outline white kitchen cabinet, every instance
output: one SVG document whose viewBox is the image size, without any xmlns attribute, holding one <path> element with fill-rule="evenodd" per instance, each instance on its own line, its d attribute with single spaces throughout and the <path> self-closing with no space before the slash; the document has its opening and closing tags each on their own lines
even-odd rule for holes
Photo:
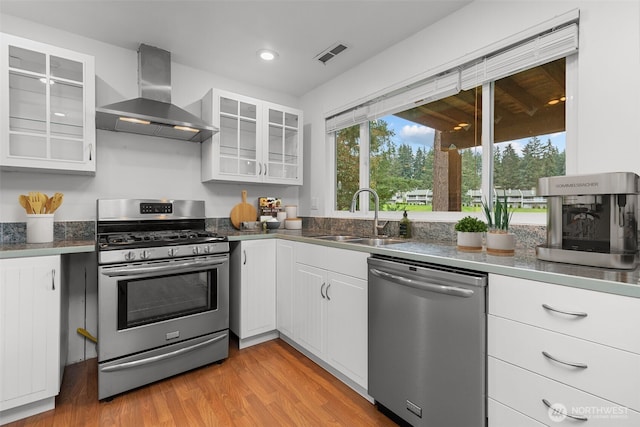
<svg viewBox="0 0 640 427">
<path fill-rule="evenodd" d="M 54 408 L 55 404 L 55 396 L 59 393 L 62 376 L 62 368 L 60 339 L 61 335 L 61 300 L 60 255 L 39 257 L 7 259 L 0 260 L 0 425 Z"/>
<path fill-rule="evenodd" d="M 278 331 L 286 336 L 293 337 L 293 309 L 294 305 L 293 296 L 293 287 L 295 282 L 296 268 L 295 259 L 296 243 L 291 241 L 277 239 L 276 247 L 276 323 Z"/>
<path fill-rule="evenodd" d="M 640 356 L 638 336 L 633 331 L 640 309 L 640 299 L 491 274 L 489 280 L 488 325 L 487 333 L 488 375 L 489 427 L 510 426 L 514 412 L 547 425 L 560 421 L 545 405 L 543 398 L 552 405 L 561 405 L 569 414 L 589 417 L 589 425 L 608 426 L 640 425 Z M 567 418 L 564 422 L 571 424 L 571 419 Z"/>
<path fill-rule="evenodd" d="M 367 307 L 367 280 L 335 273 L 328 273 L 328 285 L 325 291 L 327 311 L 327 358 L 328 362 L 363 387 L 367 387 L 368 370 Z"/>
<path fill-rule="evenodd" d="M 201 144 L 201 178 L 203 182 L 214 181 L 227 181 L 302 185 L 302 118 L 302 111 L 295 109 L 224 91 L 211 89 L 202 100 L 202 117 L 212 122 L 220 131 Z"/>
<path fill-rule="evenodd" d="M 326 351 L 326 298 L 324 294 L 327 285 L 328 275 L 327 271 L 319 268 L 303 264 L 298 264 L 296 270 L 296 281 L 294 289 L 294 339 L 302 346 L 319 357 L 324 358 Z"/>
<path fill-rule="evenodd" d="M 297 262 L 294 290 L 294 333 L 293 340 L 301 346 L 365 389 L 367 385 L 367 282 L 366 277 L 367 253 L 309 244 L 298 244 L 296 248 Z"/>
<path fill-rule="evenodd" d="M 51 172 L 94 174 L 96 169 L 95 128 L 95 81 L 94 60 L 91 56 L 6 34 L 0 32 L 0 87 L 5 96 L 0 97 L 0 167 L 9 170 L 35 170 Z"/>
<path fill-rule="evenodd" d="M 276 324 L 276 241 L 271 239 L 244 241 L 232 245 L 230 267 L 230 330 L 239 337 L 240 349 L 277 337 Z"/>
</svg>

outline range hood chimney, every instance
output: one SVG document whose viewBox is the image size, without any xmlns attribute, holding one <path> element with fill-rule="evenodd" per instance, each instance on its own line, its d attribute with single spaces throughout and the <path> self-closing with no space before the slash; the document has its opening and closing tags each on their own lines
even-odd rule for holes
<svg viewBox="0 0 640 427">
<path fill-rule="evenodd" d="M 201 143 L 219 130 L 196 116 L 181 108 L 171 104 L 171 52 L 140 43 L 138 51 L 138 76 L 139 94 L 138 98 L 107 105 L 96 109 L 96 127 L 100 129 L 163 137 L 168 138 Z"/>
</svg>

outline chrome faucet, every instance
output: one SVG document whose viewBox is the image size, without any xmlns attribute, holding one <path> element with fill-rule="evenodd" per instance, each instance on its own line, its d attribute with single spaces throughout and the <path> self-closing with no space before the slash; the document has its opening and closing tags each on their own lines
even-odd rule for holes
<svg viewBox="0 0 640 427">
<path fill-rule="evenodd" d="M 366 191 L 370 193 L 374 196 L 375 209 L 374 216 L 374 237 L 377 237 L 379 232 L 378 218 L 379 210 L 379 197 L 376 191 L 370 188 L 361 188 L 354 193 L 350 209 L 350 212 L 355 212 L 358 195 L 362 192 Z"/>
</svg>

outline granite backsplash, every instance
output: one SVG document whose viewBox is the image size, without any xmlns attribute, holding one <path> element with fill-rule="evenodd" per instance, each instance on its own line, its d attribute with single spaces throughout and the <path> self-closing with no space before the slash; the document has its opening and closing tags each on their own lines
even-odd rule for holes
<svg viewBox="0 0 640 427">
<path fill-rule="evenodd" d="M 303 230 L 308 233 L 329 234 L 345 234 L 363 236 L 373 236 L 373 220 L 368 220 L 320 217 L 303 217 Z M 411 226 L 413 240 L 438 243 L 455 244 L 456 236 L 453 222 L 442 222 L 412 221 Z M 54 223 L 54 240 L 58 241 L 67 240 L 95 240 L 95 221 L 67 221 Z M 546 227 L 531 225 L 511 225 L 510 229 L 516 236 L 517 248 L 530 248 L 546 242 Z M 7 222 L 0 224 L 0 244 L 17 243 L 26 243 L 26 222 Z M 207 218 L 206 223 L 207 230 L 214 231 L 224 235 L 236 231 L 228 218 Z M 385 223 L 384 234 L 394 237 L 399 235 L 399 221 L 380 221 L 381 225 Z"/>
</svg>

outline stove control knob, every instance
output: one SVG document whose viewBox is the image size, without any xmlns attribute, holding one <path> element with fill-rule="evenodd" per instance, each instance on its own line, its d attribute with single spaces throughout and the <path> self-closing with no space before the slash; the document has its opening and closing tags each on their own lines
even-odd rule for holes
<svg viewBox="0 0 640 427">
<path fill-rule="evenodd" d="M 172 257 L 177 255 L 178 251 L 178 249 L 176 248 L 170 248 L 168 251 L 168 256 Z"/>
<path fill-rule="evenodd" d="M 140 258 L 144 260 L 149 259 L 150 257 L 150 252 L 146 250 L 143 250 L 140 255 Z"/>
<path fill-rule="evenodd" d="M 210 247 L 208 246 L 204 246 L 203 249 L 204 253 L 209 253 L 210 251 Z"/>
<path fill-rule="evenodd" d="M 133 251 L 129 251 L 124 254 L 124 257 L 126 261 L 130 261 L 134 260 L 136 256 L 134 252 Z"/>
<path fill-rule="evenodd" d="M 192 250 L 194 255 L 198 255 L 200 252 L 200 248 L 196 246 L 194 246 Z"/>
</svg>

